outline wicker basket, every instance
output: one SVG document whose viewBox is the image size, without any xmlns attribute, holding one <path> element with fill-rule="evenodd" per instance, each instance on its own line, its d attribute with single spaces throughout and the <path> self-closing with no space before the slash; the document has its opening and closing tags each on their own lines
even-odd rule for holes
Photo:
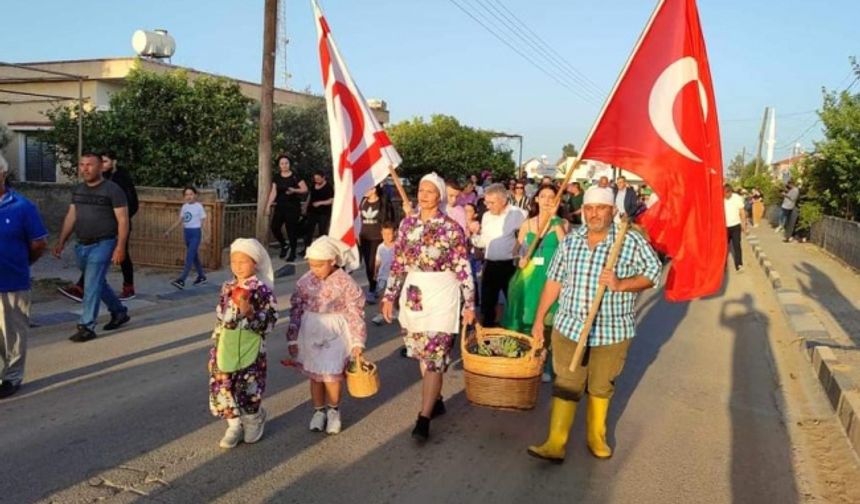
<svg viewBox="0 0 860 504">
<path fill-rule="evenodd" d="M 495 408 L 524 410 L 533 408 L 537 401 L 542 370 L 547 353 L 541 348 L 535 348 L 530 337 L 523 334 L 501 328 L 486 328 L 476 325 L 475 331 L 470 337 L 464 326 L 461 339 L 461 351 L 465 373 L 465 386 L 467 398 L 473 404 Z M 527 355 L 518 358 L 488 357 L 469 353 L 468 344 L 478 338 L 483 340 L 503 337 L 510 336 L 529 343 L 531 350 Z"/>
<path fill-rule="evenodd" d="M 357 398 L 365 398 L 373 396 L 379 391 L 380 385 L 380 380 L 376 364 L 366 360 L 360 355 L 355 362 L 355 371 L 350 372 L 348 366 L 346 374 L 347 389 L 351 396 Z M 369 366 L 369 370 L 363 370 L 364 366 Z"/>
</svg>

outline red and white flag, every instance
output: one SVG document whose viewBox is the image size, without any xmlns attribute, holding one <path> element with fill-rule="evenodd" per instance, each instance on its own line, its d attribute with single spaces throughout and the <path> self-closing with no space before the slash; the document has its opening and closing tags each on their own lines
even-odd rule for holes
<svg viewBox="0 0 860 504">
<path fill-rule="evenodd" d="M 657 194 L 659 201 L 642 215 L 640 222 L 647 230 L 655 247 L 673 258 L 665 290 L 667 299 L 680 301 L 708 295 L 720 290 L 725 266 L 727 243 L 724 211 L 722 163 L 717 113 L 710 70 L 695 0 L 661 0 L 653 14 L 581 152 L 582 158 L 603 161 L 638 174 Z"/>
<path fill-rule="evenodd" d="M 334 197 L 329 235 L 340 240 L 356 250 L 358 234 L 361 222 L 358 209 L 361 197 L 371 188 L 384 180 L 389 174 L 389 169 L 399 166 L 401 158 L 392 145 L 389 138 L 373 114 L 352 78 L 336 46 L 327 22 L 315 0 L 311 0 L 314 11 L 319 41 L 319 49 L 323 84 L 327 107 L 334 175 Z"/>
</svg>

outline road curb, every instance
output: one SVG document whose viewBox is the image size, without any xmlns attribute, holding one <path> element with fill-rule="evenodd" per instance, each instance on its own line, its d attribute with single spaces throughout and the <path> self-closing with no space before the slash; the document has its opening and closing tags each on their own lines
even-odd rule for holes
<svg viewBox="0 0 860 504">
<path fill-rule="evenodd" d="M 845 371 L 849 367 L 841 363 L 833 349 L 840 347 L 808 306 L 803 303 L 803 296 L 798 292 L 782 288 L 781 277 L 759 244 L 758 238 L 751 234 L 748 241 L 760 266 L 768 278 L 776 295 L 777 301 L 791 328 L 799 340 L 803 342 L 801 347 L 812 366 L 820 384 L 844 430 L 853 449 L 860 457 L 860 383 L 856 383 Z"/>
</svg>

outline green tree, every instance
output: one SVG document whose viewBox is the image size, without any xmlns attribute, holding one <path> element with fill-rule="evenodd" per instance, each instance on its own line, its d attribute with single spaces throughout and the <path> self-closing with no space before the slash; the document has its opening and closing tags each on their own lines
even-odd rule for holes
<svg viewBox="0 0 860 504">
<path fill-rule="evenodd" d="M 808 197 L 814 197 L 825 213 L 849 219 L 860 220 L 860 177 L 857 172 L 860 165 L 860 94 L 852 94 L 847 91 L 837 92 L 829 92 L 825 90 L 822 109 L 819 114 L 824 130 L 824 140 L 815 143 L 815 153 L 807 159 L 804 168 L 805 178 L 808 183 Z M 855 58 L 850 61 L 859 80 L 860 69 Z"/>
<path fill-rule="evenodd" d="M 4 149 L 9 142 L 11 138 L 6 127 L 0 123 L 0 150 Z"/>
<path fill-rule="evenodd" d="M 573 143 L 567 143 L 562 148 L 562 156 L 565 158 L 571 157 L 575 157 L 578 155 L 578 151 Z"/>
<path fill-rule="evenodd" d="M 245 187 L 252 178 L 247 175 L 256 171 L 256 127 L 250 115 L 251 100 L 243 96 L 237 84 L 222 78 L 200 77 L 190 82 L 186 72 L 182 71 L 161 74 L 135 69 L 130 72 L 123 88 L 112 96 L 108 110 L 83 110 L 84 143 L 90 148 L 115 150 L 126 169 L 130 171 L 138 184 L 172 187 L 180 187 L 186 184 L 201 184 L 220 179 L 232 182 L 234 191 L 256 193 L 252 188 Z M 72 176 L 76 163 L 78 106 L 56 108 L 47 114 L 55 128 L 45 133 L 46 140 L 54 144 L 64 172 Z"/>
<path fill-rule="evenodd" d="M 744 173 L 745 164 L 744 163 L 744 158 L 742 154 L 738 153 L 731 161 L 728 166 L 726 170 L 726 174 L 728 179 L 733 180 L 737 180 L 742 178 Z"/>
<path fill-rule="evenodd" d="M 273 149 L 275 156 L 280 153 L 285 153 L 290 157 L 293 169 L 303 177 L 308 177 L 315 171 L 321 171 L 330 175 L 332 170 L 331 150 L 325 101 L 321 100 L 319 102 L 304 106 L 288 106 L 276 108 L 274 114 L 274 126 Z"/>
<path fill-rule="evenodd" d="M 401 176 L 415 182 L 427 173 L 434 171 L 446 178 L 461 179 L 484 170 L 490 170 L 496 180 L 515 176 L 515 165 L 509 150 L 499 150 L 493 147 L 493 133 L 479 130 L 460 124 L 456 118 L 444 115 L 433 115 L 428 123 L 420 117 L 395 124 L 388 130 L 393 144 L 403 159 L 399 172 Z"/>
</svg>

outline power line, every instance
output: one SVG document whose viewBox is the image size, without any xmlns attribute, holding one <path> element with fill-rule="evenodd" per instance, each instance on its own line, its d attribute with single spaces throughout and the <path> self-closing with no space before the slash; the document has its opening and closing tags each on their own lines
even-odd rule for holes
<svg viewBox="0 0 860 504">
<path fill-rule="evenodd" d="M 782 149 L 794 146 L 797 142 L 803 138 L 816 126 L 821 123 L 821 118 L 819 118 L 807 127 L 798 137 L 791 141 L 781 145 L 775 148 Z M 853 86 L 860 80 L 860 75 L 859 75 L 841 92 L 846 92 L 850 91 Z"/>
<path fill-rule="evenodd" d="M 507 29 L 532 49 L 540 57 L 550 65 L 566 75 L 571 80 L 576 81 L 576 85 L 581 88 L 584 92 L 598 101 L 601 99 L 600 92 L 591 88 L 589 82 L 567 69 L 562 62 L 555 58 L 545 49 L 536 43 L 503 12 L 497 8 L 488 1 L 482 0 L 472 0 L 477 3 L 488 13 L 500 22 Z"/>
<path fill-rule="evenodd" d="M 507 7 L 504 4 L 501 0 L 495 0 L 495 2 L 524 28 L 536 39 L 551 53 L 553 54 L 560 63 L 568 68 L 570 72 L 576 75 L 590 87 L 595 92 L 601 97 L 605 94 L 603 88 L 590 79 L 587 75 L 581 72 L 575 67 L 562 55 L 551 46 L 536 32 L 532 29 Z"/>
<path fill-rule="evenodd" d="M 815 109 L 806 111 L 786 113 L 784 114 L 779 114 L 778 117 L 781 120 L 786 118 L 802 116 L 817 112 L 817 109 Z M 755 118 L 744 118 L 722 119 L 720 121 L 721 123 L 730 122 L 744 122 L 759 121 L 762 119 L 759 117 Z"/>
<path fill-rule="evenodd" d="M 448 0 L 455 6 L 477 23 L 497 39 L 519 55 L 530 64 L 560 85 L 590 104 L 594 104 L 590 98 L 584 95 L 579 91 L 557 77 L 537 63 L 531 58 L 525 54 L 519 49 L 506 40 L 459 3 L 455 0 Z"/>
</svg>

